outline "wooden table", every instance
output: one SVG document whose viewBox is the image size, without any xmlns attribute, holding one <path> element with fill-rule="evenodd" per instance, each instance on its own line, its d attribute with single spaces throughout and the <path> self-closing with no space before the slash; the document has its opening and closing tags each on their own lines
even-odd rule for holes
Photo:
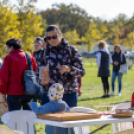
<svg viewBox="0 0 134 134">
<path fill-rule="evenodd" d="M 112 115 L 103 116 L 105 115 L 101 116 L 101 118 L 95 119 L 84 120 L 70 121 L 61 122 L 57 121 L 47 120 L 42 119 L 34 118 L 34 123 L 38 123 L 54 126 L 55 128 L 55 134 L 57 134 L 56 129 L 56 127 L 59 127 L 68 128 L 68 134 L 71 134 L 71 129 L 69 128 L 76 127 L 91 126 L 98 125 L 109 124 L 113 124 L 123 122 L 134 122 L 134 115 L 133 117 L 121 118 L 117 118 L 110 116 Z M 117 129 L 114 128 L 113 131 L 115 134 L 117 131 Z"/>
</svg>

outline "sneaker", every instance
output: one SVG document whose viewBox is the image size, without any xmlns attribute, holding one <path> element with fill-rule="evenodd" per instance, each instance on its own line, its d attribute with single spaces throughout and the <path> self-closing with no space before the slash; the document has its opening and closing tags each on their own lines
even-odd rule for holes
<svg viewBox="0 0 134 134">
<path fill-rule="evenodd" d="M 108 94 L 106 97 L 110 97 Z"/>
<path fill-rule="evenodd" d="M 115 93 L 112 91 L 109 95 L 109 96 L 113 96 Z"/>
<path fill-rule="evenodd" d="M 121 93 L 118 93 L 117 96 L 121 96 Z"/>
<path fill-rule="evenodd" d="M 108 96 L 104 95 L 100 98 L 106 98 Z"/>
</svg>

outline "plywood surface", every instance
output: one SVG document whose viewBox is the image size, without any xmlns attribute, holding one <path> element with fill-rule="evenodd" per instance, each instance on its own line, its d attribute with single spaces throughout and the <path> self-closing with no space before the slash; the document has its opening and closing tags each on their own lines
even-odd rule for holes
<svg viewBox="0 0 134 134">
<path fill-rule="evenodd" d="M 78 120 L 82 120 L 96 118 L 100 118 L 101 116 L 101 114 L 93 114 L 81 112 L 79 112 L 73 111 L 75 112 L 64 112 L 60 113 L 46 114 L 38 114 L 37 117 L 41 119 L 53 120 L 58 121 L 69 121 Z"/>
</svg>

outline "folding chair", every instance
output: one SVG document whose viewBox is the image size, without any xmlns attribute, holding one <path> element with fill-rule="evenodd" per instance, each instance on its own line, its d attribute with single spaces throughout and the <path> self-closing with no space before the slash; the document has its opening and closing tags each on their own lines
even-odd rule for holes
<svg viewBox="0 0 134 134">
<path fill-rule="evenodd" d="M 1 121 L 5 124 L 10 128 L 14 130 L 21 131 L 25 132 L 23 133 L 26 134 L 33 134 L 35 133 L 34 124 L 33 118 L 37 117 L 36 116 L 36 114 L 34 112 L 26 110 L 17 110 L 15 111 L 9 112 L 5 114 L 1 117 Z"/>
</svg>

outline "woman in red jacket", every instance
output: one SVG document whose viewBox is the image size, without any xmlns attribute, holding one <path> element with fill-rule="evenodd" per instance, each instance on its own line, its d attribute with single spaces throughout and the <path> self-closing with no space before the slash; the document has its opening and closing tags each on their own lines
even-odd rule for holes
<svg viewBox="0 0 134 134">
<path fill-rule="evenodd" d="M 27 110 L 31 110 L 30 109 L 27 103 L 31 98 L 28 98 L 28 100 L 24 102 L 21 101 L 22 97 L 24 100 L 25 94 L 24 76 L 24 71 L 28 69 L 27 61 L 26 58 L 25 53 L 21 50 L 22 46 L 21 42 L 16 38 L 11 38 L 13 39 L 9 39 L 6 43 L 6 47 L 8 54 L 4 59 L 3 64 L 0 71 L 0 92 L 3 96 L 7 95 L 7 100 L 9 111 L 16 110 L 20 110 L 22 105 L 23 107 L 23 109 Z M 37 65 L 35 60 L 31 54 L 31 58 L 33 69 L 36 73 L 37 67 Z"/>
</svg>

